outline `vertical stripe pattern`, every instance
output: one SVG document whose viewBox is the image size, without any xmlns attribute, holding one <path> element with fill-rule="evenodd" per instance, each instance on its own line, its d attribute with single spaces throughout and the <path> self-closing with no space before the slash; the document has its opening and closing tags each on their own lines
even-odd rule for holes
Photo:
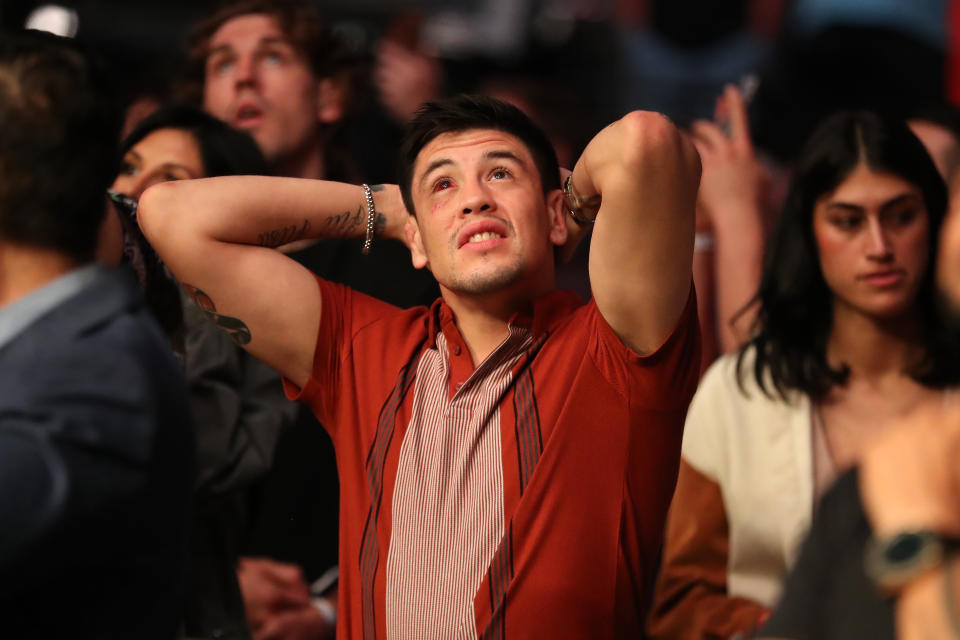
<svg viewBox="0 0 960 640">
<path fill-rule="evenodd" d="M 532 341 L 528 329 L 511 327 L 509 337 L 479 366 L 453 396 L 449 399 L 450 358 L 445 336 L 438 333 L 437 348 L 425 351 L 418 366 L 411 419 L 403 439 L 392 503 L 392 527 L 386 573 L 386 625 L 388 638 L 435 638 L 469 640 L 477 638 L 473 599 L 504 535 L 503 472 L 500 432 L 500 405 L 513 380 L 512 369 Z"/>
<path fill-rule="evenodd" d="M 542 451 L 542 436 L 539 412 L 537 406 L 531 366 L 524 366 L 518 376 L 514 391 L 515 431 L 517 442 L 521 497 L 532 476 Z M 513 539 L 513 525 L 511 521 L 488 570 L 488 582 L 490 587 L 491 619 L 481 635 L 482 640 L 505 640 L 505 612 L 507 588 L 514 574 Z M 526 355 L 529 364 L 541 347 L 546 336 L 542 336 L 529 350 Z"/>
<path fill-rule="evenodd" d="M 386 455 L 393 433 L 397 410 L 414 380 L 416 369 L 412 360 L 401 370 L 394 388 L 381 408 L 375 438 L 367 457 L 366 463 L 367 477 L 371 503 L 365 524 L 359 559 L 362 591 L 363 635 L 365 640 L 376 640 L 375 600 L 375 579 L 379 562 L 379 545 L 377 533 L 377 526 L 383 491 L 383 472 Z"/>
<path fill-rule="evenodd" d="M 540 429 L 539 413 L 535 399 L 531 369 L 527 366 L 517 378 L 514 394 L 515 424 L 515 432 L 518 450 L 518 458 L 520 481 L 520 496 L 529 482 L 542 450 L 542 436 Z"/>
</svg>

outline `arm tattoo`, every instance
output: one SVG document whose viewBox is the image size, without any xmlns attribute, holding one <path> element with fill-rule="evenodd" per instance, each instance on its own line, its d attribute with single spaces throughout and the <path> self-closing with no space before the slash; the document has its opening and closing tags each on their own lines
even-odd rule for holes
<svg viewBox="0 0 960 640">
<path fill-rule="evenodd" d="M 385 187 L 385 186 L 381 184 L 375 184 L 373 185 L 369 185 L 370 190 L 374 192 L 384 191 Z"/>
<path fill-rule="evenodd" d="M 309 220 L 304 220 L 303 225 L 299 227 L 296 225 L 290 225 L 269 231 L 258 235 L 260 246 L 272 248 L 280 246 L 302 239 L 310 229 L 310 225 Z"/>
<path fill-rule="evenodd" d="M 365 206 L 361 204 L 354 213 L 346 211 L 341 214 L 329 216 L 324 222 L 325 229 L 328 234 L 333 237 L 341 237 L 351 235 L 350 232 L 358 228 L 365 227 Z"/>
<path fill-rule="evenodd" d="M 226 333 L 237 345 L 242 346 L 250 342 L 252 336 L 247 326 L 240 319 L 218 314 L 211 298 L 203 291 L 189 284 L 182 283 L 183 287 L 201 309 L 215 325 Z"/>
</svg>

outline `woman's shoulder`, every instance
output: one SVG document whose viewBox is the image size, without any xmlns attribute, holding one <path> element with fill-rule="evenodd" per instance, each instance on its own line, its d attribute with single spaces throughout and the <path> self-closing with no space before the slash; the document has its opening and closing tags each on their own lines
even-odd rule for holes
<svg viewBox="0 0 960 640">
<path fill-rule="evenodd" d="M 702 464 L 729 449 L 744 446 L 756 447 L 766 440 L 764 433 L 777 425 L 789 420 L 795 411 L 802 410 L 805 405 L 798 393 L 788 393 L 787 398 L 781 397 L 770 383 L 761 388 L 754 373 L 754 357 L 751 350 L 724 355 L 711 365 L 703 377 L 689 409 L 685 425 L 683 456 L 694 464 L 699 460 Z"/>
</svg>

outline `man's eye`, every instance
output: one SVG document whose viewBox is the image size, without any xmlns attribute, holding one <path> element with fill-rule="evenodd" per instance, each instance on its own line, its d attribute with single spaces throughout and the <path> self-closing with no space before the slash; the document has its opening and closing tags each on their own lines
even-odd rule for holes
<svg viewBox="0 0 960 640">
<path fill-rule="evenodd" d="M 285 60 L 283 55 L 277 52 L 269 52 L 265 54 L 264 59 L 267 62 L 273 65 L 277 65 L 282 64 Z"/>
<path fill-rule="evenodd" d="M 502 168 L 497 168 L 491 172 L 491 178 L 497 180 L 505 179 L 511 175 L 508 169 Z"/>
<path fill-rule="evenodd" d="M 210 65 L 212 71 L 219 74 L 224 73 L 228 71 L 232 68 L 234 60 L 227 58 L 223 58 L 218 60 L 213 61 Z"/>
<path fill-rule="evenodd" d="M 437 180 L 434 184 L 433 191 L 435 192 L 444 191 L 452 186 L 452 181 L 448 179 L 445 178 Z"/>
</svg>

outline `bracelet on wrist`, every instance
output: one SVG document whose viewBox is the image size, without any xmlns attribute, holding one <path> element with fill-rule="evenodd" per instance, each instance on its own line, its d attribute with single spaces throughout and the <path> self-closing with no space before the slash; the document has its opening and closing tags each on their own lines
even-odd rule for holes
<svg viewBox="0 0 960 640">
<path fill-rule="evenodd" d="M 572 173 L 565 178 L 562 189 L 565 206 L 570 216 L 578 225 L 583 226 L 593 224 L 596 218 L 601 199 L 600 193 L 592 196 L 584 197 L 577 194 L 572 182 Z"/>
<path fill-rule="evenodd" d="M 361 184 L 363 190 L 367 209 L 367 217 L 365 239 L 362 248 L 362 253 L 365 255 L 369 254 L 374 238 L 376 212 L 371 187 L 367 184 Z"/>
</svg>

